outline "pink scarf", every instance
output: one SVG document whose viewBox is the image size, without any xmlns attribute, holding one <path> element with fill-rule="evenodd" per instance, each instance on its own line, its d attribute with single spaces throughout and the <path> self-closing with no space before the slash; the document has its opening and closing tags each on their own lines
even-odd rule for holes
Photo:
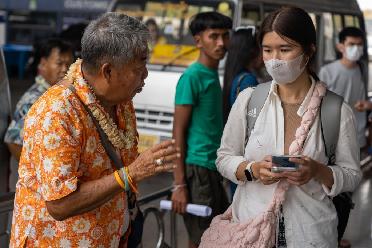
<svg viewBox="0 0 372 248">
<path fill-rule="evenodd" d="M 254 248 L 270 248 L 275 246 L 275 237 L 277 221 L 277 217 L 279 212 L 280 206 L 285 201 L 285 195 L 289 185 L 287 181 L 280 181 L 275 190 L 273 198 L 266 211 L 250 220 L 240 223 L 232 221 L 232 210 L 230 206 L 224 214 L 216 216 L 212 221 L 210 226 L 204 233 L 201 240 L 200 248 L 216 248 L 220 247 L 239 248 L 247 247 Z M 289 150 L 289 155 L 297 155 L 302 153 L 304 142 L 315 119 L 322 99 L 326 92 L 326 88 L 323 82 L 317 82 L 315 86 L 307 109 L 302 118 L 300 127 L 296 130 L 295 139 L 290 145 Z"/>
</svg>

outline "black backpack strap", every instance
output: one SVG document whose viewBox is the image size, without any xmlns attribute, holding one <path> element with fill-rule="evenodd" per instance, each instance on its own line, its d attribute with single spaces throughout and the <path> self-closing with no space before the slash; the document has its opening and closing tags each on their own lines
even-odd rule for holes
<svg viewBox="0 0 372 248">
<path fill-rule="evenodd" d="M 247 127 L 245 141 L 245 145 L 246 145 L 248 141 L 252 131 L 254 128 L 257 119 L 261 111 L 269 93 L 271 86 L 271 82 L 268 82 L 264 83 L 258 84 L 252 93 L 250 100 L 248 101 L 247 112 Z"/>
<path fill-rule="evenodd" d="M 335 153 L 339 136 L 340 125 L 341 115 L 341 109 L 343 102 L 343 97 L 342 97 L 331 91 L 327 90 L 326 95 L 323 97 L 320 110 L 320 120 L 322 137 L 325 147 L 325 152 L 328 159 L 328 165 L 335 165 Z"/>
</svg>

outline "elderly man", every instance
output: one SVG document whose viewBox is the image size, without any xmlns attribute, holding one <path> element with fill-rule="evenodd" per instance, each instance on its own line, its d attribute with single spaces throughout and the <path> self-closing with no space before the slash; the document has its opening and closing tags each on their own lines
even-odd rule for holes
<svg viewBox="0 0 372 248">
<path fill-rule="evenodd" d="M 108 13 L 89 24 L 84 33 L 82 40 L 82 59 L 75 62 L 70 68 L 65 78 L 61 83 L 50 88 L 31 108 L 25 122 L 24 137 L 24 147 L 21 155 L 10 247 L 120 247 L 125 247 L 130 228 L 128 224 L 128 206 L 127 196 L 136 189 L 136 182 L 154 174 L 174 168 L 174 160 L 180 155 L 175 148 L 173 140 L 165 141 L 137 156 L 137 135 L 135 117 L 132 99 L 144 86 L 144 80 L 147 76 L 146 62 L 148 51 L 148 32 L 146 26 L 135 19 L 122 14 Z M 112 148 L 110 155 L 106 152 L 108 146 Z M 125 164 L 123 168 L 117 169 L 121 164 Z M 113 163 L 113 157 L 119 158 Z"/>
</svg>

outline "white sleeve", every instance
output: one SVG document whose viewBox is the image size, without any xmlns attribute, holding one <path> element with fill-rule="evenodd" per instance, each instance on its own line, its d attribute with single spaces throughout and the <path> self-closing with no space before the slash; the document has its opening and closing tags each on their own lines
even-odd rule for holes
<svg viewBox="0 0 372 248">
<path fill-rule="evenodd" d="M 224 129 L 223 134 L 221 141 L 220 147 L 217 152 L 216 166 L 219 172 L 226 178 L 237 184 L 242 184 L 245 182 L 238 181 L 235 174 L 239 164 L 245 161 L 244 155 L 245 145 L 245 141 L 247 125 L 247 105 L 253 91 L 253 88 L 247 88 L 239 94 L 231 110 L 226 124 Z"/>
<path fill-rule="evenodd" d="M 329 189 L 323 184 L 323 188 L 329 196 L 335 196 L 343 192 L 350 192 L 354 191 L 359 184 L 362 178 L 362 173 L 360 167 L 360 151 L 359 144 L 357 138 L 356 127 L 354 115 L 352 109 L 345 103 L 343 103 L 341 111 L 341 118 L 339 138 L 337 144 L 335 155 L 336 159 L 335 166 L 330 167 L 333 173 L 334 183 L 331 189 Z"/>
</svg>

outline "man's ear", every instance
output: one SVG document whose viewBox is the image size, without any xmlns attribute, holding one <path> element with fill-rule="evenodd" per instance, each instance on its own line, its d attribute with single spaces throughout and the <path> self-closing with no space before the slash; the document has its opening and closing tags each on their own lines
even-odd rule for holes
<svg viewBox="0 0 372 248">
<path fill-rule="evenodd" d="M 345 45 L 342 43 L 337 43 L 336 46 L 337 50 L 341 53 L 343 53 L 345 50 Z"/>
<path fill-rule="evenodd" d="M 194 38 L 195 43 L 197 48 L 201 48 L 202 47 L 201 40 L 201 35 L 199 34 L 197 34 L 193 36 Z"/>
<path fill-rule="evenodd" d="M 38 65 L 38 70 L 40 71 L 44 70 L 45 65 L 47 64 L 47 59 L 44 57 L 43 56 L 40 60 L 39 64 Z"/>
<path fill-rule="evenodd" d="M 105 78 L 107 82 L 108 82 L 112 81 L 110 80 L 112 76 L 112 65 L 109 63 L 106 63 L 102 64 L 100 69 L 101 75 Z"/>
</svg>

